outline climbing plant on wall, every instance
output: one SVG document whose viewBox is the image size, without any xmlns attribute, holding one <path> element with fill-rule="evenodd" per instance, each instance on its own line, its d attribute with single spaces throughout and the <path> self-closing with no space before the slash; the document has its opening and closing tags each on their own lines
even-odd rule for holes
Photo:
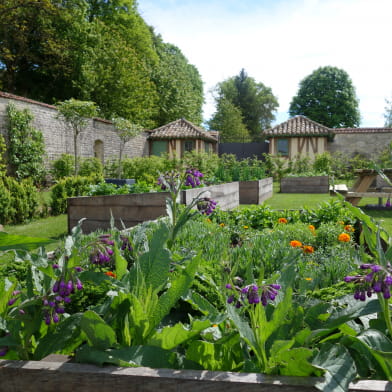
<svg viewBox="0 0 392 392">
<path fill-rule="evenodd" d="M 33 116 L 31 112 L 27 109 L 20 110 L 12 103 L 7 106 L 7 116 L 8 128 L 7 126 L 8 152 L 7 156 L 8 162 L 8 174 L 20 180 L 27 178 L 32 179 L 35 184 L 39 184 L 43 179 L 45 175 L 45 168 L 44 164 L 45 148 L 44 140 L 42 132 L 32 126 Z"/>
</svg>

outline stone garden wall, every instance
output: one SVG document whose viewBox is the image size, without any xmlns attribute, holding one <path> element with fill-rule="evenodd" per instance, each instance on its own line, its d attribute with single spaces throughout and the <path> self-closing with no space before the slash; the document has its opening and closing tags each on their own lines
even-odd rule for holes
<svg viewBox="0 0 392 392">
<path fill-rule="evenodd" d="M 62 121 L 56 118 L 57 110 L 54 106 L 42 103 L 25 98 L 6 93 L 0 92 L 0 133 L 6 136 L 7 128 L 7 120 L 6 109 L 9 103 L 13 103 L 18 109 L 23 109 L 27 108 L 34 116 L 33 125 L 43 133 L 46 149 L 46 160 L 47 166 L 53 160 L 59 157 L 62 153 L 73 154 L 73 134 L 72 129 L 66 127 Z M 91 119 L 85 131 L 80 135 L 79 144 L 79 156 L 84 157 L 92 157 L 96 156 L 105 162 L 112 157 L 117 157 L 119 152 L 120 141 L 114 130 L 111 122 L 103 119 Z M 124 157 L 131 157 L 144 156 L 148 155 L 147 133 L 144 133 L 127 143 L 124 153 Z"/>
</svg>

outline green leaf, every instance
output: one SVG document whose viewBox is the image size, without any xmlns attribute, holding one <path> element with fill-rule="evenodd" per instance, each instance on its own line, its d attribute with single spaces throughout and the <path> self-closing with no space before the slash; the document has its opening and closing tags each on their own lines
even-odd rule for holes
<svg viewBox="0 0 392 392">
<path fill-rule="evenodd" d="M 82 343 L 80 326 L 82 314 L 75 314 L 65 319 L 56 326 L 56 330 L 47 334 L 42 338 L 40 339 L 37 347 L 34 353 L 34 360 L 40 360 L 44 357 L 52 353 L 69 353 L 71 352 Z"/>
<path fill-rule="evenodd" d="M 312 362 L 313 365 L 325 370 L 324 380 L 316 383 L 317 388 L 324 392 L 344 392 L 348 390 L 349 383 L 356 377 L 357 370 L 352 358 L 346 348 L 339 344 L 335 345 L 328 344 L 324 344 L 319 352 Z"/>
<path fill-rule="evenodd" d="M 15 235 L 9 234 L 5 232 L 0 232 L 0 251 L 4 251 L 14 249 L 33 250 L 39 247 L 44 246 L 53 242 L 54 241 L 46 238 L 31 237 L 19 235 Z"/>
<path fill-rule="evenodd" d="M 158 326 L 162 319 L 169 313 L 171 309 L 178 301 L 182 296 L 186 294 L 192 284 L 195 275 L 199 265 L 200 259 L 199 256 L 192 259 L 187 266 L 178 273 L 178 276 L 174 277 L 168 290 L 163 294 L 159 298 L 158 303 L 150 323 L 155 327 Z"/>
<path fill-rule="evenodd" d="M 88 311 L 83 314 L 81 321 L 81 329 L 86 335 L 88 344 L 93 347 L 100 349 L 103 349 L 115 346 L 116 342 L 116 336 L 115 332 L 99 315 L 92 311 Z"/>
<path fill-rule="evenodd" d="M 198 340 L 192 342 L 186 350 L 186 359 L 193 361 L 201 365 L 205 369 L 215 371 L 234 371 L 239 369 L 243 361 L 241 349 L 239 344 L 235 347 L 224 344 L 212 343 Z"/>
<path fill-rule="evenodd" d="M 197 320 L 191 324 L 190 328 L 185 327 L 182 323 L 178 323 L 173 326 L 168 326 L 164 328 L 160 331 L 155 332 L 148 341 L 148 345 L 160 347 L 167 350 L 170 350 L 187 341 L 197 336 L 205 329 L 211 326 L 211 322 L 208 320 L 203 321 Z"/>
<path fill-rule="evenodd" d="M 85 362 L 100 365 L 107 364 L 111 364 L 119 366 L 126 366 L 131 367 L 142 366 L 154 368 L 173 368 L 175 354 L 171 352 L 158 347 L 144 346 L 135 346 L 119 349 L 98 350 L 84 345 L 81 349 L 76 352 L 75 358 L 77 362 Z"/>
<path fill-rule="evenodd" d="M 219 314 L 219 311 L 206 299 L 198 293 L 193 291 L 194 290 L 189 290 L 187 294 L 182 298 L 186 301 L 191 304 L 194 308 L 198 310 L 208 317 L 209 320 L 213 323 L 218 323 L 222 321 L 222 314 Z"/>
<path fill-rule="evenodd" d="M 115 268 L 115 272 L 118 280 L 121 280 L 123 277 L 127 272 L 127 262 L 123 256 L 121 254 L 117 246 L 114 246 L 114 252 Z"/>
<path fill-rule="evenodd" d="M 152 238 L 149 251 L 143 253 L 135 263 L 133 267 L 130 271 L 130 285 L 133 287 L 138 284 L 138 278 L 140 277 L 139 272 L 145 284 L 153 288 L 153 290 L 157 290 L 161 289 L 168 279 L 170 266 L 170 252 L 164 247 L 169 235 L 167 227 L 161 226 L 154 234 L 153 238 Z"/>
<path fill-rule="evenodd" d="M 227 304 L 227 310 L 229 317 L 233 322 L 236 326 L 238 331 L 239 331 L 241 337 L 251 346 L 253 350 L 257 351 L 257 342 L 253 331 L 250 326 L 248 322 L 247 322 L 243 319 L 241 317 L 236 310 L 234 306 Z"/>
</svg>

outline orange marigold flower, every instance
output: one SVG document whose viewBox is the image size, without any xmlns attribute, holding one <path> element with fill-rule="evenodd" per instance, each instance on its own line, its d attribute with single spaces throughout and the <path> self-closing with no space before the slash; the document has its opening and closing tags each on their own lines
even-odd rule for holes
<svg viewBox="0 0 392 392">
<path fill-rule="evenodd" d="M 278 223 L 283 223 L 284 224 L 288 223 L 287 219 L 283 217 L 278 219 Z"/>
<path fill-rule="evenodd" d="M 338 240 L 342 242 L 349 242 L 351 237 L 350 236 L 350 235 L 346 233 L 342 233 L 338 236 Z"/>
<path fill-rule="evenodd" d="M 212 222 L 211 219 L 207 218 L 206 221 L 207 223 L 211 223 Z"/>
<path fill-rule="evenodd" d="M 224 223 L 220 223 L 219 225 L 220 227 L 224 227 L 226 225 Z"/>
<path fill-rule="evenodd" d="M 344 228 L 345 231 L 354 232 L 355 230 L 352 225 L 346 225 Z"/>
<path fill-rule="evenodd" d="M 290 241 L 290 245 L 295 248 L 298 247 L 302 247 L 302 243 L 300 241 L 294 240 L 292 241 Z"/>
<path fill-rule="evenodd" d="M 105 271 L 105 275 L 115 278 L 116 278 L 116 274 L 115 273 L 111 271 L 107 271 L 106 273 Z"/>
<path fill-rule="evenodd" d="M 314 253 L 314 249 L 313 247 L 309 245 L 305 245 L 304 247 L 303 245 L 303 249 L 304 253 L 308 253 L 309 254 Z"/>
<path fill-rule="evenodd" d="M 315 226 L 313 225 L 309 225 L 308 228 L 312 231 L 316 230 L 315 229 Z"/>
<path fill-rule="evenodd" d="M 310 281 L 314 280 L 310 277 L 306 277 L 305 280 Z"/>
</svg>

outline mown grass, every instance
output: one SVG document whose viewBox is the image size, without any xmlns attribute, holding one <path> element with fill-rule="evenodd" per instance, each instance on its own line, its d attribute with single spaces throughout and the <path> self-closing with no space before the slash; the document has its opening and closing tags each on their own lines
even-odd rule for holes
<svg viewBox="0 0 392 392">
<path fill-rule="evenodd" d="M 67 235 L 67 217 L 64 213 L 63 215 L 38 219 L 28 223 L 19 225 L 7 225 L 3 228 L 7 233 L 38 237 L 51 238 L 56 244 Z M 328 194 L 295 194 L 279 193 L 279 183 L 274 183 L 274 193 L 272 198 L 268 199 L 265 203 L 273 209 L 289 209 L 316 208 L 321 203 L 336 199 L 336 196 L 332 196 Z M 375 219 L 386 231 L 392 235 L 392 211 L 387 211 L 369 210 L 365 209 L 364 212 Z M 362 198 L 359 208 L 361 208 L 368 204 L 377 204 L 379 199 L 373 198 Z M 50 192 L 43 192 L 40 199 L 49 202 Z"/>
</svg>

